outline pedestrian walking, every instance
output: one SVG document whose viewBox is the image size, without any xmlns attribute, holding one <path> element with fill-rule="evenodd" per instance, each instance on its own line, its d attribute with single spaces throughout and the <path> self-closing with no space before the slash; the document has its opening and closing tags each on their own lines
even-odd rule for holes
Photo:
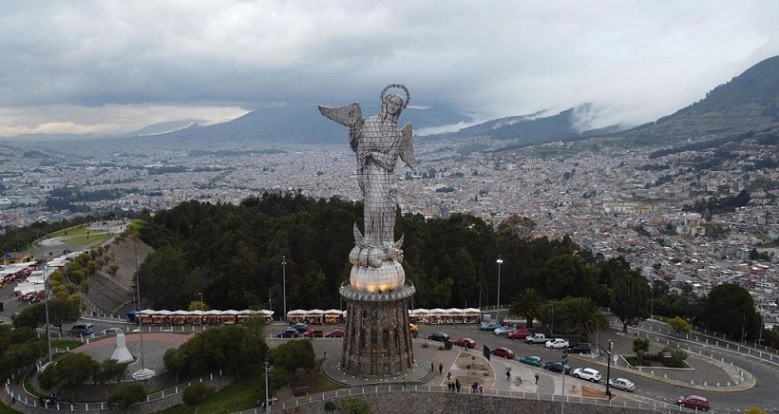
<svg viewBox="0 0 779 414">
<path fill-rule="evenodd" d="M 455 386 L 457 394 L 458 393 L 460 392 L 461 386 L 461 382 L 460 384 L 459 379 L 456 379 Z"/>
<path fill-rule="evenodd" d="M 448 383 L 448 387 L 449 391 L 453 392 L 454 390 L 454 385 L 451 381 L 449 382 Z"/>
<path fill-rule="evenodd" d="M 434 372 L 434 364 L 432 361 L 430 365 L 431 369 L 431 372 Z"/>
<path fill-rule="evenodd" d="M 472 394 L 476 394 L 478 392 L 478 388 L 479 386 L 478 382 L 474 382 L 471 387 L 472 389 Z"/>
<path fill-rule="evenodd" d="M 439 367 L 438 365 L 439 371 L 439 375 L 442 375 L 443 365 L 440 361 L 439 363 Z"/>
<path fill-rule="evenodd" d="M 483 387 L 480 383 L 478 389 L 479 390 L 479 394 L 483 394 Z"/>
<path fill-rule="evenodd" d="M 511 369 L 512 368 L 507 368 L 506 373 L 507 381 L 510 381 Z"/>
<path fill-rule="evenodd" d="M 450 380 L 451 376 L 451 372 L 449 371 L 447 374 L 447 380 Z"/>
<path fill-rule="evenodd" d="M 402 389 L 405 390 L 406 388 L 406 378 L 404 375 L 402 385 Z"/>
<path fill-rule="evenodd" d="M 535 379 L 535 385 L 538 385 L 539 377 L 540 376 L 536 373 L 534 377 Z"/>
</svg>

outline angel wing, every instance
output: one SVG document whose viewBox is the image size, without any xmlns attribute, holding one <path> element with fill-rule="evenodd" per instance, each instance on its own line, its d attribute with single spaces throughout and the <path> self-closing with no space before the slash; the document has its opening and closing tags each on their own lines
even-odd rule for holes
<svg viewBox="0 0 779 414">
<path fill-rule="evenodd" d="M 318 106 L 320 113 L 324 116 L 344 126 L 351 127 L 363 120 L 361 109 L 359 103 L 353 103 L 348 105 L 339 107 L 334 107 Z"/>
<path fill-rule="evenodd" d="M 348 105 L 339 107 L 334 107 L 318 106 L 320 113 L 324 116 L 342 125 L 349 127 L 350 130 L 349 135 L 350 146 L 356 153 L 358 146 L 359 136 L 361 133 L 362 125 L 364 121 L 359 103 L 353 103 Z"/>
<path fill-rule="evenodd" d="M 400 157 L 412 170 L 416 170 L 417 166 L 417 162 L 415 159 L 413 149 L 413 139 L 412 126 L 409 122 L 401 129 L 401 139 L 399 147 L 399 153 Z"/>
</svg>

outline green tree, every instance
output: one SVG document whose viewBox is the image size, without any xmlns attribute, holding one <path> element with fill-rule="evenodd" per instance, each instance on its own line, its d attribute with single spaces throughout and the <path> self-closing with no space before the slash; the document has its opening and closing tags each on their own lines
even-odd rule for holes
<svg viewBox="0 0 779 414">
<path fill-rule="evenodd" d="M 111 407 L 119 409 L 125 412 L 127 412 L 138 403 L 146 400 L 147 397 L 145 389 L 139 384 L 132 384 L 123 387 L 115 391 L 109 395 L 107 402 Z"/>
<path fill-rule="evenodd" d="M 269 356 L 274 368 L 280 368 L 293 376 L 298 369 L 313 369 L 315 362 L 315 354 L 310 340 L 292 340 L 280 345 L 274 349 L 270 350 Z"/>
<path fill-rule="evenodd" d="M 41 324 L 45 323 L 45 312 L 44 303 L 37 303 L 26 307 L 17 314 L 13 321 L 13 327 L 27 327 L 33 329 L 38 328 Z"/>
<path fill-rule="evenodd" d="M 756 334 L 757 330 L 751 329 L 759 324 L 759 318 L 756 313 L 753 299 L 747 290 L 740 286 L 733 284 L 722 284 L 713 288 L 704 301 L 704 311 L 702 317 L 706 325 L 715 330 L 726 334 L 736 340 L 742 340 L 742 333 L 747 335 Z"/>
<path fill-rule="evenodd" d="M 623 332 L 627 333 L 627 328 L 629 324 L 634 324 L 643 319 L 645 319 L 649 316 L 648 311 L 649 305 L 648 301 L 650 294 L 648 285 L 643 277 L 636 272 L 624 268 L 624 273 L 616 277 L 613 283 L 614 288 L 610 308 L 611 312 L 620 319 L 623 325 Z"/>
<path fill-rule="evenodd" d="M 541 307 L 546 300 L 546 299 L 537 289 L 530 287 L 532 288 L 525 288 L 515 299 L 512 303 L 509 309 L 509 313 L 515 315 L 526 317 L 526 325 L 529 329 L 533 327 L 533 321 L 538 315 Z"/>
<path fill-rule="evenodd" d="M 179 380 L 179 375 L 187 369 L 187 361 L 185 353 L 180 351 L 175 348 L 168 348 L 164 354 L 163 359 L 164 365 L 167 371 L 173 373 L 175 376 L 177 384 Z"/>
<path fill-rule="evenodd" d="M 49 319 L 51 324 L 59 328 L 60 336 L 63 332 L 63 325 L 76 322 L 80 317 L 81 315 L 78 302 L 65 299 L 55 299 L 50 301 L 48 305 L 49 311 Z"/>
<path fill-rule="evenodd" d="M 82 353 L 68 353 L 61 357 L 54 363 L 48 366 L 39 377 L 39 381 L 42 388 L 47 389 L 57 388 L 66 389 L 73 389 L 96 377 L 99 367 L 98 363 L 89 356 Z"/>
<path fill-rule="evenodd" d="M 633 341 L 633 352 L 636 353 L 636 357 L 640 365 L 644 365 L 644 357 L 648 351 L 650 343 L 649 339 L 637 337 Z"/>
<path fill-rule="evenodd" d="M 678 316 L 668 320 L 668 325 L 676 332 L 677 336 L 681 333 L 686 333 L 690 332 L 691 328 L 690 324 L 682 318 Z"/>
<path fill-rule="evenodd" d="M 756 407 L 752 406 L 754 407 L 749 407 L 745 412 L 745 414 L 768 414 L 768 412 L 758 407 Z"/>
<path fill-rule="evenodd" d="M 99 364 L 99 368 L 94 379 L 99 383 L 103 384 L 110 381 L 118 381 L 122 379 L 127 372 L 129 363 L 121 363 L 112 359 L 108 359 Z"/>
<path fill-rule="evenodd" d="M 587 342 L 589 334 L 609 328 L 608 317 L 604 314 L 593 300 L 589 298 L 572 298 L 565 301 L 562 314 L 562 323 L 564 328 L 569 331 L 574 332 L 581 336 Z"/>
</svg>

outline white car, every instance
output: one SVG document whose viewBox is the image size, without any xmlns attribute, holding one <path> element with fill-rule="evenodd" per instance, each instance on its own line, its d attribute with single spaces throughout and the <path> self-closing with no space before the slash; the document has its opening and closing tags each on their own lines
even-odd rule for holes
<svg viewBox="0 0 779 414">
<path fill-rule="evenodd" d="M 504 335 L 502 336 L 507 336 L 508 334 L 509 333 L 514 331 L 516 329 L 513 327 L 502 326 L 494 330 L 494 334 L 499 336 Z"/>
<path fill-rule="evenodd" d="M 600 381 L 601 377 L 600 373 L 596 370 L 591 368 L 578 368 L 573 371 L 573 376 L 577 378 L 585 380 L 596 383 Z"/>
<path fill-rule="evenodd" d="M 627 379 L 623 378 L 615 378 L 609 380 L 610 387 L 630 392 L 635 389 L 635 384 Z"/>
<path fill-rule="evenodd" d="M 115 327 L 110 327 L 100 332 L 100 336 L 104 336 L 112 334 L 117 334 L 121 332 L 123 332 L 122 329 Z"/>
<path fill-rule="evenodd" d="M 566 349 L 569 347 L 569 343 L 567 340 L 560 338 L 554 338 L 556 339 L 551 339 L 545 342 L 545 347 L 546 347 L 550 349 Z"/>
</svg>

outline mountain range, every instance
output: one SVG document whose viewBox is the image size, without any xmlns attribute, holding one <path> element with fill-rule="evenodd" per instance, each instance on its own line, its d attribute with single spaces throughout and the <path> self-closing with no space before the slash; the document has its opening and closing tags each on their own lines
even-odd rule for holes
<svg viewBox="0 0 779 414">
<path fill-rule="evenodd" d="M 762 61 L 729 81 L 714 88 L 701 100 L 653 122 L 631 128 L 615 125 L 600 129 L 589 129 L 581 123 L 593 111 L 593 104 L 585 104 L 551 115 L 542 112 L 534 114 L 497 119 L 464 128 L 454 132 L 427 135 L 427 139 L 446 139 L 453 140 L 480 137 L 519 146 L 555 141 L 568 141 L 600 136 L 636 143 L 672 143 L 698 137 L 718 137 L 771 128 L 779 126 L 779 55 Z M 111 138 L 123 138 L 136 145 L 165 143 L 175 145 L 185 144 L 189 147 L 206 146 L 242 146 L 249 147 L 290 144 L 337 144 L 345 141 L 345 128 L 321 116 L 315 105 L 287 105 L 253 111 L 231 121 L 215 125 L 201 126 L 193 119 L 150 126 L 141 130 Z M 410 106 L 403 113 L 402 122 L 411 122 L 416 132 L 456 125 L 471 125 L 475 120 L 444 105 L 423 108 Z M 363 105 L 363 113 L 367 115 L 377 112 L 378 106 Z M 83 139 L 96 137 L 67 135 L 48 139 Z M 27 140 L 46 141 L 47 136 L 27 136 Z"/>
</svg>

